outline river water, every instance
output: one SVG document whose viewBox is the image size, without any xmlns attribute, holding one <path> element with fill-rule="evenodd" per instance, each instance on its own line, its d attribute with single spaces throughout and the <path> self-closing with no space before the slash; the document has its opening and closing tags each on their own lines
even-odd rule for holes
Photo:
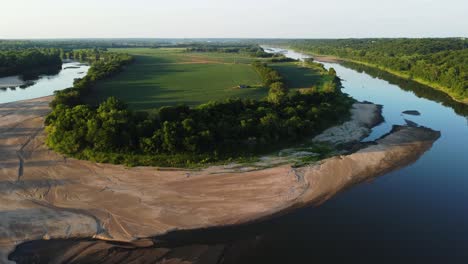
<svg viewBox="0 0 468 264">
<path fill-rule="evenodd" d="M 227 244 L 235 252 L 236 260 L 228 263 L 441 263 L 468 263 L 468 106 L 453 101 L 443 94 L 413 82 L 400 79 L 376 70 L 355 65 L 346 65 L 334 63 L 323 63 L 328 68 L 332 66 L 343 81 L 343 91 L 360 101 L 368 101 L 382 105 L 385 122 L 374 129 L 367 140 L 377 139 L 389 131 L 394 124 L 406 124 L 405 119 L 441 132 L 441 138 L 414 164 L 375 179 L 370 182 L 359 184 L 339 194 L 319 207 L 304 208 L 283 216 L 250 225 L 211 231 L 190 232 L 176 236 L 177 246 L 203 243 L 214 244 Z M 288 57 L 303 58 L 308 56 L 295 52 L 283 51 Z M 406 110 L 418 110 L 421 116 L 401 114 Z M 69 76 L 63 87 L 68 86 L 75 76 Z M 36 92 L 34 87 L 29 87 L 24 92 Z M 0 92 L 1 103 L 5 101 L 4 93 Z M 34 255 L 38 249 L 32 244 Z M 74 75 L 65 70 L 60 73 Z M 51 94 L 51 90 L 40 95 Z M 45 77 L 44 82 L 50 81 Z"/>
<path fill-rule="evenodd" d="M 36 80 L 24 82 L 20 76 L 16 76 L 0 77 L 0 103 L 5 103 L 36 98 L 45 96 L 52 95 L 55 90 L 61 90 L 72 86 L 75 78 L 81 78 L 85 76 L 89 68 L 88 65 L 73 61 L 71 62 L 66 62 L 62 64 L 62 69 L 58 74 L 50 75 L 42 75 Z"/>
<path fill-rule="evenodd" d="M 312 263 L 316 260 L 320 263 L 329 263 L 335 261 L 370 263 L 390 262 L 395 263 L 468 263 L 468 107 L 453 101 L 443 94 L 413 82 L 405 81 L 372 69 L 353 65 L 344 66 L 336 63 L 324 63 L 325 67 L 333 67 L 339 77 L 343 79 L 343 91 L 359 101 L 368 101 L 383 105 L 384 123 L 374 129 L 369 139 L 375 139 L 390 131 L 393 124 L 405 124 L 405 119 L 441 132 L 441 138 L 418 161 L 411 165 L 378 178 L 370 182 L 358 185 L 338 195 L 318 208 L 308 208 L 275 220 L 271 227 L 276 232 L 270 232 L 266 241 L 255 254 L 257 260 L 266 263 Z M 284 54 L 293 58 L 303 58 L 308 56 L 287 50 Z M 422 115 L 416 116 L 401 114 L 406 110 L 418 110 Z"/>
</svg>

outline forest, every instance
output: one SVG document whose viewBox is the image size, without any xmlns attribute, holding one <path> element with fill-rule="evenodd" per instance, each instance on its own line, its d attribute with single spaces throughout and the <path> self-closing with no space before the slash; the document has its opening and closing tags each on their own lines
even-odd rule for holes
<svg viewBox="0 0 468 264">
<path fill-rule="evenodd" d="M 278 41 L 277 44 L 288 45 L 295 49 L 319 55 L 330 55 L 356 62 L 365 63 L 370 66 L 376 66 L 382 69 L 403 77 L 417 81 L 427 85 L 441 90 L 447 93 L 457 100 L 464 101 L 468 100 L 468 40 L 461 38 L 447 38 L 445 39 L 354 39 L 322 40 L 298 40 Z"/>
<path fill-rule="evenodd" d="M 22 75 L 27 79 L 35 75 L 44 73 L 55 72 L 61 69 L 62 61 L 60 55 L 60 49 L 50 48 L 42 49 L 30 48 L 32 49 L 12 50 L 0 50 L 0 76 L 17 75 Z"/>
<path fill-rule="evenodd" d="M 316 90 L 307 93 L 289 92 L 280 75 L 265 63 L 257 62 L 253 64 L 263 81 L 269 88 L 268 96 L 262 100 L 240 99 L 233 98 L 222 101 L 211 101 L 192 108 L 186 105 L 164 106 L 152 112 L 139 112 L 130 110 L 124 102 L 111 97 L 96 107 L 83 103 L 82 97 L 91 91 L 96 82 L 109 77 L 123 70 L 133 60 L 129 55 L 96 50 L 83 50 L 71 53 L 75 57 L 91 58 L 92 64 L 86 77 L 76 81 L 73 87 L 56 93 L 56 97 L 51 104 L 53 111 L 46 117 L 47 145 L 57 151 L 75 157 L 96 161 L 132 165 L 187 166 L 250 157 L 300 140 L 317 133 L 326 128 L 347 117 L 353 100 L 338 89 Z M 334 71 L 324 72 L 338 82 L 334 75 Z"/>
</svg>

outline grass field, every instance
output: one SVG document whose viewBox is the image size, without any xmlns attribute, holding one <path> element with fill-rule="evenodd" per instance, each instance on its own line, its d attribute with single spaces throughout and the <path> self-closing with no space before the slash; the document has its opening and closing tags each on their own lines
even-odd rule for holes
<svg viewBox="0 0 468 264">
<path fill-rule="evenodd" d="M 117 76 L 100 82 L 94 89 L 92 95 L 87 99 L 89 103 L 98 103 L 110 96 L 114 96 L 126 102 L 132 109 L 145 110 L 166 105 L 171 105 L 183 103 L 193 106 L 212 100 L 221 100 L 231 97 L 236 97 L 257 99 L 267 95 L 268 89 L 261 87 L 261 80 L 250 64 L 255 59 L 245 54 L 209 53 L 188 53 L 181 49 L 162 49 L 136 48 L 134 49 L 112 49 L 112 51 L 129 53 L 135 57 L 135 62 Z M 242 89 L 236 88 L 240 84 L 250 85 L 258 88 L 246 88 Z"/>
</svg>

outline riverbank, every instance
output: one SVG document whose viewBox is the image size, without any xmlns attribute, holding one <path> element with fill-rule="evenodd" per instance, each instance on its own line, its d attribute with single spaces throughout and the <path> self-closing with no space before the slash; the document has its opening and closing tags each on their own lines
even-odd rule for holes
<svg viewBox="0 0 468 264">
<path fill-rule="evenodd" d="M 243 172 L 225 172 L 213 167 L 197 171 L 173 170 L 145 167 L 127 168 L 123 166 L 98 164 L 66 158 L 47 149 L 44 144 L 43 122 L 46 114 L 50 111 L 48 104 L 53 97 L 46 97 L 36 99 L 0 105 L 0 219 L 0 260 L 6 261 L 7 255 L 19 244 L 28 241 L 57 238 L 93 238 L 116 241 L 132 241 L 157 236 L 172 231 L 241 224 L 284 213 L 295 208 L 321 203 L 345 188 L 409 164 L 418 159 L 441 134 L 426 128 L 414 127 L 398 127 L 390 134 L 368 146 L 350 155 L 334 157 L 313 165 L 295 168 L 288 164 L 266 169 Z"/>
<path fill-rule="evenodd" d="M 329 55 L 321 55 L 305 52 L 303 52 L 310 55 L 316 60 L 320 62 L 338 63 L 342 61 L 350 62 L 371 67 L 383 71 L 387 72 L 397 77 L 402 78 L 407 80 L 411 80 L 423 85 L 427 86 L 429 88 L 440 91 L 448 95 L 453 100 L 460 103 L 467 104 L 468 106 L 468 99 L 461 99 L 455 96 L 448 88 L 434 83 L 428 82 L 422 79 L 418 78 L 411 77 L 410 75 L 406 74 L 396 71 L 374 64 L 355 60 L 338 57 Z"/>
</svg>

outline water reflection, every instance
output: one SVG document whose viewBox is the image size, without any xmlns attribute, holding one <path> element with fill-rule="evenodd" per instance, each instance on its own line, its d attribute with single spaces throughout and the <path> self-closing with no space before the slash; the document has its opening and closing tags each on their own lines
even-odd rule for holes
<svg viewBox="0 0 468 264">
<path fill-rule="evenodd" d="M 406 91 L 410 91 L 418 97 L 428 99 L 432 101 L 438 102 L 445 106 L 452 108 L 458 114 L 463 116 L 468 117 L 468 105 L 455 101 L 446 94 L 440 91 L 434 89 L 425 85 L 419 83 L 412 80 L 400 78 L 394 75 L 384 71 L 371 67 L 351 62 L 341 62 L 341 65 L 351 69 L 355 70 L 360 73 L 365 73 L 373 77 L 381 79 L 386 81 L 391 84 L 396 85 L 401 89 Z"/>
</svg>

